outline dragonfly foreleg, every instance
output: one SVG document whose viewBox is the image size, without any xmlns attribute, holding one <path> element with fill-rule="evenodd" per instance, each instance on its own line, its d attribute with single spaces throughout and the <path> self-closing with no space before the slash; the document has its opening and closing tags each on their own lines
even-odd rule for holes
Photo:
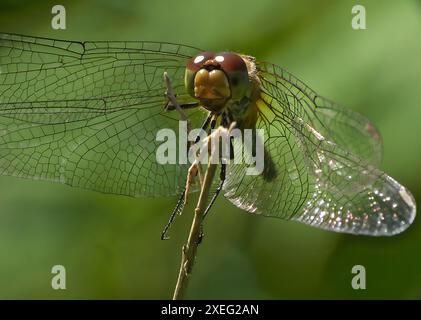
<svg viewBox="0 0 421 320">
<path fill-rule="evenodd" d="M 167 72 L 164 72 L 164 78 L 166 86 L 166 89 L 165 94 L 169 100 L 170 104 L 167 103 L 166 107 L 170 106 L 169 105 L 173 108 L 180 114 L 180 118 L 182 121 L 186 121 L 187 125 L 187 136 L 191 130 L 191 123 L 189 119 L 183 109 L 178 102 L 176 98 L 176 95 L 171 85 L 171 81 L 169 77 Z"/>
<path fill-rule="evenodd" d="M 195 108 L 199 106 L 199 103 L 197 102 L 193 102 L 189 103 L 179 104 L 179 107 L 183 110 L 191 109 Z M 169 100 L 165 106 L 165 110 L 168 111 L 178 110 L 176 108 L 176 106 L 174 106 L 170 100 Z"/>
</svg>

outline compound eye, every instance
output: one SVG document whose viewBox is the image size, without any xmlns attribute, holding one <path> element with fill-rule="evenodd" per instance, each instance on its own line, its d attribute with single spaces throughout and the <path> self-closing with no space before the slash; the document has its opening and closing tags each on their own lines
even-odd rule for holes
<svg viewBox="0 0 421 320">
<path fill-rule="evenodd" d="M 202 68 L 205 62 L 215 57 L 215 54 L 212 52 L 204 52 L 200 53 L 188 60 L 187 64 L 187 68 L 189 71 L 196 72 Z"/>
<path fill-rule="evenodd" d="M 214 60 L 217 61 L 227 76 L 229 80 L 231 91 L 231 98 L 235 100 L 240 100 L 247 94 L 250 84 L 247 66 L 245 62 L 241 56 L 237 54 L 230 52 L 224 52 L 215 54 Z"/>
<path fill-rule="evenodd" d="M 230 52 L 220 52 L 222 53 L 217 53 L 214 58 L 214 60 L 218 62 L 221 66 L 224 71 L 228 73 L 233 72 L 243 72 L 247 73 L 247 67 L 243 59 L 238 55 L 234 53 Z"/>
</svg>

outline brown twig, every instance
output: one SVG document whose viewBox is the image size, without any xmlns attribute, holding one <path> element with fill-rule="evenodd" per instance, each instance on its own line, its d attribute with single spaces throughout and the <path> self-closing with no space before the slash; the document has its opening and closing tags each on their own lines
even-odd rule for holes
<svg viewBox="0 0 421 320">
<path fill-rule="evenodd" d="M 190 274 L 191 274 L 195 259 L 198 246 L 200 242 L 201 230 L 201 226 L 203 221 L 204 213 L 206 209 L 209 194 L 215 174 L 216 168 L 219 162 L 219 159 L 215 159 L 215 155 L 212 151 L 219 146 L 219 143 L 221 136 L 230 134 L 231 130 L 235 127 L 235 122 L 231 124 L 229 129 L 220 127 L 206 138 L 195 163 L 192 164 L 192 167 L 196 166 L 200 166 L 200 161 L 202 161 L 205 152 L 210 152 L 207 169 L 204 176 L 198 203 L 196 207 L 194 216 L 187 242 L 182 249 L 182 258 L 177 282 L 173 297 L 174 300 L 178 300 L 183 298 L 186 290 Z"/>
<path fill-rule="evenodd" d="M 198 245 L 200 241 L 201 226 L 203 218 L 203 214 L 206 208 L 209 193 L 216 170 L 217 164 L 214 164 L 210 161 L 207 168 L 198 202 L 191 227 L 187 242 L 182 249 L 182 258 L 178 278 L 173 297 L 174 300 L 183 299 L 187 286 L 190 274 L 191 274 L 197 250 Z"/>
</svg>

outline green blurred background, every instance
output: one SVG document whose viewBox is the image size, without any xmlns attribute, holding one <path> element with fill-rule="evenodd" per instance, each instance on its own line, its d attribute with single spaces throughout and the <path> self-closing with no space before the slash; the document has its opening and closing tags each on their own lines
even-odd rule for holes
<svg viewBox="0 0 421 320">
<path fill-rule="evenodd" d="M 149 40 L 182 43 L 210 50 L 230 50 L 249 54 L 285 67 L 321 94 L 363 113 L 380 129 L 384 140 L 384 156 L 383 169 L 411 190 L 418 202 L 421 198 L 421 120 L 421 1 L 280 1 L 276 0 L 150 1 L 121 0 L 89 1 L 59 1 L 67 10 L 67 29 L 61 32 L 50 29 L 51 9 L 58 1 L 0 0 L 0 31 L 76 40 Z M 173 227 L 171 241 L 160 241 L 160 233 L 177 198 L 151 199 L 137 199 L 96 193 L 54 184 L 0 177 L 0 298 L 170 298 L 176 281 L 182 245 L 186 239 L 193 208 L 191 204 Z M 418 219 L 404 234 L 389 238 L 358 237 L 319 230 L 299 223 L 263 218 L 245 214 L 221 197 L 206 222 L 205 239 L 200 248 L 187 297 L 232 299 L 327 298 L 421 298 L 421 223 Z M 351 7 L 357 4 L 365 5 L 367 12 L 367 30 L 354 31 L 351 27 Z M 67 273 L 67 289 L 55 291 L 50 286 L 52 265 L 65 265 Z M 365 265 L 367 274 L 367 291 L 351 289 L 352 265 Z"/>
</svg>

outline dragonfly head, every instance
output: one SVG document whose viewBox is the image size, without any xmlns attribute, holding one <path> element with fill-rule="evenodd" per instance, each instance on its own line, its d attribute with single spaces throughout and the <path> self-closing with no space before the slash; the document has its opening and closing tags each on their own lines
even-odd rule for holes
<svg viewBox="0 0 421 320">
<path fill-rule="evenodd" d="M 242 57 L 234 53 L 228 52 L 215 53 L 213 52 L 202 52 L 189 60 L 187 64 L 185 76 L 185 85 L 188 91 L 191 96 L 205 102 L 205 107 L 211 108 L 217 111 L 226 104 L 228 100 L 241 100 L 249 90 L 250 84 L 247 67 L 245 62 Z"/>
</svg>

